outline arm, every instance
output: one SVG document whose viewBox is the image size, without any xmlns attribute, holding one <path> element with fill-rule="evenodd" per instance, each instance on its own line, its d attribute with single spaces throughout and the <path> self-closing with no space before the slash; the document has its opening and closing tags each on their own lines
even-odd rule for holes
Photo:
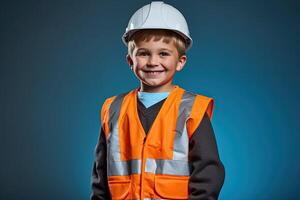
<svg viewBox="0 0 300 200">
<path fill-rule="evenodd" d="M 101 129 L 101 130 L 98 143 L 97 144 L 95 150 L 95 159 L 93 163 L 93 167 L 91 181 L 91 187 L 92 191 L 90 197 L 91 200 L 109 200 L 110 196 L 107 179 L 107 170 L 106 145 L 106 141 L 105 134 L 102 128 Z"/>
<path fill-rule="evenodd" d="M 189 184 L 189 200 L 214 200 L 218 199 L 219 194 L 224 182 L 225 176 L 225 169 L 219 157 L 216 141 L 211 123 L 206 112 L 199 126 L 195 131 L 190 140 L 189 147 L 189 159 L 191 166 L 191 174 Z"/>
</svg>

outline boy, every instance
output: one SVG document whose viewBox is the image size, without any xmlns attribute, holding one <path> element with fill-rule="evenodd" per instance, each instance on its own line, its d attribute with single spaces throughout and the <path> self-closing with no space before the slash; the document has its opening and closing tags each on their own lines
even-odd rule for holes
<svg viewBox="0 0 300 200">
<path fill-rule="evenodd" d="M 138 10 L 131 18 L 122 40 L 128 47 L 127 61 L 132 71 L 140 81 L 140 86 L 132 91 L 106 99 L 101 110 L 101 132 L 95 150 L 96 157 L 94 162 L 91 183 L 92 189 L 91 200 L 124 199 L 139 200 L 162 199 L 188 199 L 193 200 L 210 199 L 217 199 L 224 181 L 225 172 L 224 167 L 219 157 L 213 130 L 210 120 L 213 112 L 213 99 L 202 95 L 193 94 L 172 83 L 175 73 L 183 69 L 187 59 L 185 51 L 191 47 L 192 43 L 187 24 L 182 14 L 175 8 L 162 2 L 153 2 Z"/>
</svg>

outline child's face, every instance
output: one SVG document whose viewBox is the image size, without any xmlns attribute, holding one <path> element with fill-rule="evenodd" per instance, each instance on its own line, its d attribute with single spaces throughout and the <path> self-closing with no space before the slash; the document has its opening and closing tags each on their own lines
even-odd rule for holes
<svg viewBox="0 0 300 200">
<path fill-rule="evenodd" d="M 152 92 L 163 92 L 170 91 L 173 85 L 172 84 L 173 78 L 176 72 L 182 70 L 183 67 L 186 61 L 186 56 L 184 55 L 178 58 L 178 53 L 175 46 L 172 41 L 168 44 L 163 42 L 162 39 L 158 41 L 154 41 L 153 39 L 147 42 L 143 41 L 138 43 L 133 51 L 132 56 L 127 55 L 128 62 L 137 78 L 141 81 L 141 91 Z"/>
</svg>

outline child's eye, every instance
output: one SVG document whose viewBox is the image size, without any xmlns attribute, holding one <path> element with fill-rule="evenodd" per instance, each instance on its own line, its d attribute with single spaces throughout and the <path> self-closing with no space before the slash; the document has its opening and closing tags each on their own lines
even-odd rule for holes
<svg viewBox="0 0 300 200">
<path fill-rule="evenodd" d="M 147 56 L 149 54 L 146 52 L 139 52 L 138 55 L 141 56 Z"/>
<path fill-rule="evenodd" d="M 160 55 L 164 56 L 168 56 L 170 54 L 166 52 L 161 52 Z"/>
</svg>

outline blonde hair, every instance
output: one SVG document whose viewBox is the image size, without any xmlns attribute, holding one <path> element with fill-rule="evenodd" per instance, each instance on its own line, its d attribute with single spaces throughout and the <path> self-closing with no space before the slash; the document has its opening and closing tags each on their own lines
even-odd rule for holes
<svg viewBox="0 0 300 200">
<path fill-rule="evenodd" d="M 185 40 L 182 36 L 175 32 L 170 30 L 164 29 L 143 29 L 136 32 L 129 38 L 128 47 L 128 53 L 131 57 L 136 45 L 136 44 L 142 41 L 146 41 L 147 42 L 154 38 L 154 41 L 158 41 L 162 39 L 163 37 L 163 42 L 167 43 L 168 44 L 172 41 L 176 48 L 177 49 L 179 58 L 183 55 L 186 55 L 186 44 Z"/>
</svg>

